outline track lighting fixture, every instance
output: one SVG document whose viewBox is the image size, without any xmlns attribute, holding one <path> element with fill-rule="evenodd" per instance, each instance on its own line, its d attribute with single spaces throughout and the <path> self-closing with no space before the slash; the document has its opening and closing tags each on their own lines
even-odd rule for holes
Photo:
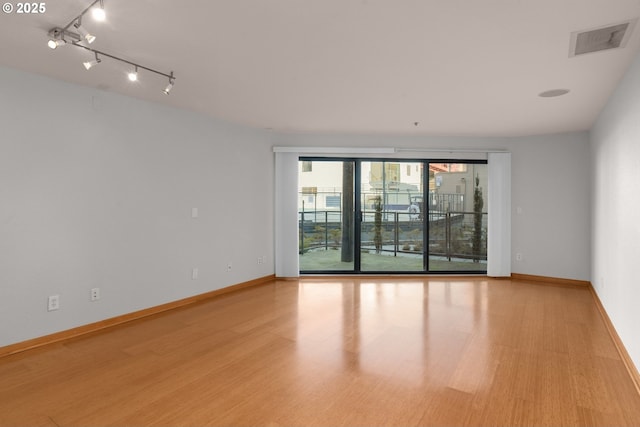
<svg viewBox="0 0 640 427">
<path fill-rule="evenodd" d="M 83 63 L 83 64 L 87 71 L 88 70 L 90 69 L 101 62 L 101 60 L 102 59 L 98 58 L 98 54 L 99 53 L 95 52 L 95 59 L 91 61 L 87 61 Z"/>
<path fill-rule="evenodd" d="M 63 39 L 50 39 L 48 42 L 48 47 L 52 49 L 56 49 L 56 48 L 65 44 L 66 44 L 66 41 Z"/>
<path fill-rule="evenodd" d="M 94 53 L 96 59 L 93 61 L 87 61 L 91 63 L 91 67 L 92 67 L 103 60 L 97 56 L 105 57 L 127 64 L 135 68 L 127 74 L 128 80 L 135 82 L 138 78 L 138 70 L 142 69 L 158 75 L 163 76 L 169 79 L 169 83 L 163 91 L 167 95 L 174 86 L 176 78 L 172 71 L 168 74 L 159 71 L 121 58 L 83 45 L 75 42 L 70 45 L 81 48 Z M 85 63 L 85 67 L 87 67 L 87 63 Z"/>
<path fill-rule="evenodd" d="M 81 17 L 79 17 L 74 23 L 73 25 L 74 27 L 84 40 L 85 40 L 90 44 L 94 42 L 96 38 L 95 36 L 91 34 L 82 26 L 81 21 Z"/>
<path fill-rule="evenodd" d="M 173 87 L 174 83 L 173 72 L 171 72 L 171 76 L 169 78 L 169 82 L 168 84 L 163 91 L 164 94 L 167 95 L 169 94 Z"/>
<path fill-rule="evenodd" d="M 88 70 L 103 61 L 99 56 L 109 58 L 133 66 L 135 70 L 128 73 L 128 79 L 133 82 L 137 81 L 138 75 L 138 68 L 163 76 L 169 79 L 168 85 L 164 88 L 163 93 L 168 95 L 175 83 L 175 78 L 173 71 L 169 74 L 132 62 L 111 54 L 91 48 L 80 43 L 84 41 L 90 44 L 94 41 L 96 37 L 88 32 L 82 25 L 82 18 L 91 8 L 92 14 L 96 20 L 102 20 L 105 18 L 104 7 L 104 0 L 94 0 L 87 8 L 63 28 L 57 27 L 49 31 L 50 38 L 47 44 L 49 48 L 55 49 L 59 46 L 67 44 L 87 50 L 95 54 L 95 59 L 90 61 L 83 62 L 84 67 Z"/>
<path fill-rule="evenodd" d="M 93 7 L 92 11 L 92 15 L 95 20 L 101 22 L 105 20 L 106 18 L 106 14 L 104 8 L 104 4 L 103 0 L 99 0 L 99 6 Z"/>
<path fill-rule="evenodd" d="M 65 45 L 67 42 L 65 36 L 74 41 L 74 35 L 71 33 L 66 31 L 59 28 L 53 28 L 49 33 L 50 38 L 47 44 L 50 49 L 56 49 L 57 47 Z M 79 35 L 75 35 L 78 41 L 79 39 Z"/>
<path fill-rule="evenodd" d="M 128 75 L 128 79 L 133 82 L 137 81 L 137 76 L 138 68 L 136 65 L 135 68 L 133 72 L 129 72 Z"/>
<path fill-rule="evenodd" d="M 173 87 L 173 81 L 170 81 L 168 85 L 167 85 L 163 91 L 164 94 L 167 95 L 168 95 Z"/>
</svg>

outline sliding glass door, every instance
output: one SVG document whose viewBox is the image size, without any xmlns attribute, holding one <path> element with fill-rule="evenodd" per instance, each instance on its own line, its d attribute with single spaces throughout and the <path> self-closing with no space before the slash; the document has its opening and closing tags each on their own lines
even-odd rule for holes
<svg viewBox="0 0 640 427">
<path fill-rule="evenodd" d="M 361 202 L 360 229 L 360 238 L 361 272 L 425 272 L 424 254 L 425 228 L 423 202 L 424 193 L 423 176 L 424 164 L 420 162 L 376 161 L 361 161 L 360 174 L 359 198 Z"/>
<path fill-rule="evenodd" d="M 299 248 L 301 273 L 482 273 L 486 273 L 487 247 L 487 162 L 471 161 L 443 162 L 439 161 L 302 158 L 299 163 Z"/>
<path fill-rule="evenodd" d="M 487 165 L 467 162 L 443 163 L 431 162 L 429 168 L 428 218 L 428 270 L 432 272 L 486 272 L 487 250 Z"/>
<path fill-rule="evenodd" d="M 301 160 L 299 166 L 298 218 L 299 224 L 299 262 L 301 271 L 324 272 L 355 272 L 355 211 L 354 196 L 355 162 L 350 160 L 329 160 L 323 161 Z"/>
</svg>

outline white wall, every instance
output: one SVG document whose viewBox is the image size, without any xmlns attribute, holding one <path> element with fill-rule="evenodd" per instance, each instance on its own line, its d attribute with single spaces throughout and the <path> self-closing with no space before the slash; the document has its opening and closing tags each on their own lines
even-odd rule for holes
<svg viewBox="0 0 640 427">
<path fill-rule="evenodd" d="M 6 345 L 202 293 L 273 273 L 273 157 L 270 133 L 224 123 L 203 116 L 105 92 L 85 88 L 0 67 L 0 346 Z M 60 311 L 46 312 L 47 296 L 60 294 Z M 99 302 L 89 302 L 89 289 L 99 287 L 103 296 Z M 191 281 L 191 268 L 199 267 L 200 279 Z M 191 219 L 191 208 L 199 208 L 199 219 Z M 267 263 L 258 266 L 257 257 L 265 255 Z M 232 262 L 232 272 L 226 272 L 226 262 Z"/>
<path fill-rule="evenodd" d="M 590 280 L 590 199 L 589 142 L 587 133 L 572 133 L 566 134 L 511 138 L 438 137 L 288 134 L 279 136 L 277 146 L 350 147 L 398 147 L 403 148 L 506 149 L 512 153 L 512 272 L 517 273 L 580 280 Z M 479 154 L 466 154 L 436 153 L 433 157 L 448 158 L 459 156 L 469 159 L 479 159 Z M 431 157 L 431 154 L 408 152 L 403 152 L 385 157 Z M 516 261 L 515 255 L 518 251 L 523 254 L 523 261 Z"/>
<path fill-rule="evenodd" d="M 640 367 L 640 341 L 638 337 L 640 289 L 638 277 L 638 261 L 640 253 L 640 54 L 627 72 L 623 80 L 601 114 L 591 132 L 592 183 L 593 195 L 592 207 L 593 211 L 592 232 L 593 237 L 592 264 L 592 282 L 609 316 L 636 366 Z"/>
</svg>

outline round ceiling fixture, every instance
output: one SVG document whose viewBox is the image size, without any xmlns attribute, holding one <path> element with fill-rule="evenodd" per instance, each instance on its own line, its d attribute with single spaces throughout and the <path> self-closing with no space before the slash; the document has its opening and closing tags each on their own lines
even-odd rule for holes
<svg viewBox="0 0 640 427">
<path fill-rule="evenodd" d="M 565 95 L 571 91 L 568 89 L 551 89 L 553 90 L 549 90 L 539 93 L 538 96 L 541 97 L 547 98 L 554 97 L 558 97 L 564 95 Z"/>
</svg>

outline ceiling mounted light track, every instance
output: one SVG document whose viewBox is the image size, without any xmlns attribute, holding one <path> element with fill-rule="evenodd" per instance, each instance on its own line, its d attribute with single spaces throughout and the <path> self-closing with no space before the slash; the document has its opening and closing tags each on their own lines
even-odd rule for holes
<svg viewBox="0 0 640 427">
<path fill-rule="evenodd" d="M 83 62 L 84 67 L 88 70 L 103 61 L 99 56 L 106 57 L 129 65 L 134 67 L 134 71 L 128 73 L 128 79 L 133 82 L 138 81 L 138 69 L 142 69 L 165 77 L 169 79 L 169 84 L 161 91 L 165 94 L 169 94 L 173 87 L 176 79 L 172 71 L 168 74 L 124 59 L 84 45 L 83 42 L 90 44 L 94 42 L 96 37 L 87 31 L 82 25 L 82 18 L 90 9 L 95 20 L 102 21 L 107 17 L 104 8 L 104 0 L 94 0 L 83 12 L 72 20 L 69 24 L 62 28 L 58 27 L 51 29 L 48 34 L 50 38 L 47 44 L 49 48 L 53 49 L 68 44 L 90 51 L 94 54 L 95 59 Z"/>
</svg>

